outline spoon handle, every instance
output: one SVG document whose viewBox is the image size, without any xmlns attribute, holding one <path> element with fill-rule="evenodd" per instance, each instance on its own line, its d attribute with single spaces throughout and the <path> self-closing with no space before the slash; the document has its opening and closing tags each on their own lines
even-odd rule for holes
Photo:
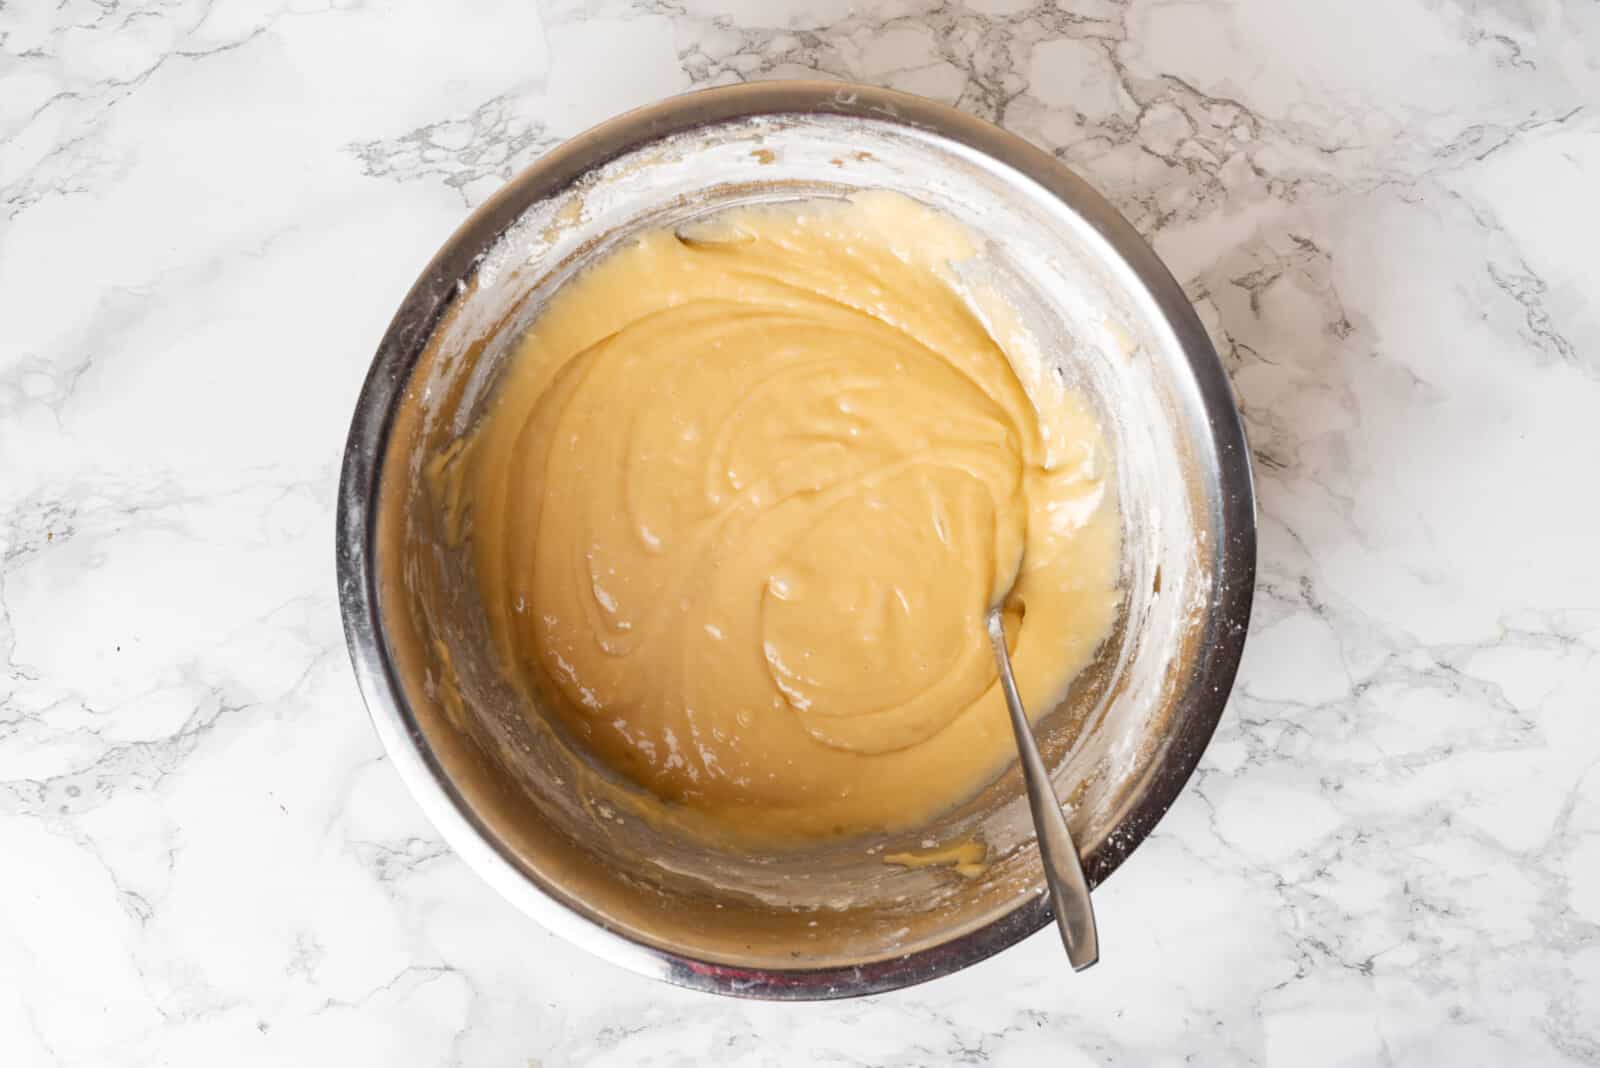
<svg viewBox="0 0 1600 1068">
<path fill-rule="evenodd" d="M 987 629 L 998 667 L 1000 680 L 1020 756 L 1027 796 L 1038 838 L 1039 849 L 1057 925 L 1073 969 L 1080 972 L 1096 963 L 1099 955 L 1097 931 L 1088 884 L 1059 800 L 1055 793 L 1015 685 L 1000 612 L 996 610 L 988 614 Z"/>
</svg>

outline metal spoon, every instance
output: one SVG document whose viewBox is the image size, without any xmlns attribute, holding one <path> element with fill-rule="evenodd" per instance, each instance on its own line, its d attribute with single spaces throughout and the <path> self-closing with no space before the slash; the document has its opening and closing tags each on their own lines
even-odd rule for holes
<svg viewBox="0 0 1600 1068">
<path fill-rule="evenodd" d="M 1057 926 L 1074 970 L 1082 971 L 1098 961 L 1098 938 L 1090 892 L 1081 862 L 1016 688 L 1004 632 L 1001 611 L 997 605 L 987 616 L 987 630 L 998 666 L 999 676 L 1020 757 L 1026 790 Z"/>
</svg>

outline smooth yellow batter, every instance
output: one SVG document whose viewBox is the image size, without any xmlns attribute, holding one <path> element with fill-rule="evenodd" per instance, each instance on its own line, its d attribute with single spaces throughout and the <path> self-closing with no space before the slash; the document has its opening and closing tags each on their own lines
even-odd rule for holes
<svg viewBox="0 0 1600 1068">
<path fill-rule="evenodd" d="M 1108 632 L 1116 608 L 1119 541 L 1108 459 L 1093 414 L 1013 338 L 1004 350 L 955 287 L 950 265 L 972 255 L 970 236 L 950 220 L 899 196 L 872 193 L 848 202 L 810 202 L 732 212 L 686 230 L 649 232 L 565 284 L 525 337 L 465 455 L 461 500 L 490 627 L 507 674 L 532 699 L 551 705 L 601 762 L 684 812 L 742 833 L 777 839 L 911 827 L 973 793 L 1015 756 L 983 623 L 991 604 L 1006 602 L 1019 688 L 1033 712 L 1050 709 Z"/>
</svg>

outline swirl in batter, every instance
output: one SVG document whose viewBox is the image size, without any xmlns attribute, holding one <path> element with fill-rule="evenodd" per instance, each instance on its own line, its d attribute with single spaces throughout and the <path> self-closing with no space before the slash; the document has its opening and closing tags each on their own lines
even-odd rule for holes
<svg viewBox="0 0 1600 1068">
<path fill-rule="evenodd" d="M 1108 632 L 1117 606 L 1118 524 L 1101 434 L 1089 409 L 1014 338 L 1003 348 L 956 287 L 950 265 L 973 254 L 970 236 L 950 220 L 897 195 L 874 194 L 847 201 L 742 209 L 685 231 L 652 231 L 607 256 L 562 287 L 523 340 L 465 457 L 468 516 L 475 563 L 492 634 L 509 677 L 532 699 L 554 709 L 597 760 L 661 798 L 720 826 L 775 839 L 914 826 L 976 791 L 1015 755 L 983 626 L 990 605 L 1006 601 L 1018 680 L 1031 710 L 1050 709 Z"/>
</svg>

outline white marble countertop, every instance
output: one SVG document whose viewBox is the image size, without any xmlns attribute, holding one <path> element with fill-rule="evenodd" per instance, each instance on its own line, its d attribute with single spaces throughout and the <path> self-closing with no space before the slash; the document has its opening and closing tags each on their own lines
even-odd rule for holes
<svg viewBox="0 0 1600 1068">
<path fill-rule="evenodd" d="M 1026 0 L 616 0 L 450 4 L 300 0 L 11 0 L 0 8 L 0 1063 L 19 1065 L 1038 1064 L 1600 1064 L 1600 6 L 1590 0 L 1090 0 L 1058 6 Z M 334 600 L 331 506 L 353 397 L 388 318 L 423 263 L 472 206 L 552 144 L 622 109 L 701 84 L 815 74 L 882 83 L 956 102 L 1054 151 L 1110 196 L 1157 246 L 1198 305 L 1238 386 L 1259 466 L 1262 577 L 1244 672 L 1204 766 L 1160 828 L 1099 894 L 1104 963 L 1074 978 L 1049 931 L 960 975 L 889 996 L 830 1005 L 753 1005 L 670 989 L 587 958 L 511 909 L 442 846 L 382 756 L 351 677 Z"/>
</svg>

